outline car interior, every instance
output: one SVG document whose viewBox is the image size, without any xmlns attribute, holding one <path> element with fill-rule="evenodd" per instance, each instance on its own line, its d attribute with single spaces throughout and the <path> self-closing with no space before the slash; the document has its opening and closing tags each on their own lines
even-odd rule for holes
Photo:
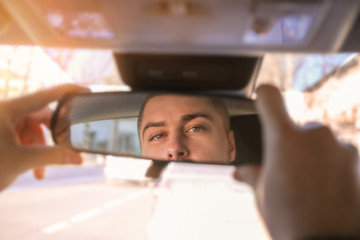
<svg viewBox="0 0 360 240">
<path fill-rule="evenodd" d="M 151 216 L 161 216 L 175 205 L 165 203 L 179 192 L 185 194 L 179 205 L 189 203 L 200 191 L 184 192 L 197 184 L 183 184 L 170 176 L 169 172 L 176 172 L 176 167 L 166 169 L 170 162 L 161 159 L 142 156 L 137 131 L 138 116 L 147 96 L 157 94 L 180 95 L 221 99 L 229 110 L 231 128 L 234 132 L 237 154 L 235 160 L 228 165 L 261 164 L 263 154 L 260 121 L 255 109 L 254 102 L 260 71 L 268 54 L 347 54 L 360 52 L 360 1 L 356 0 L 139 0 L 135 1 L 117 0 L 78 0 L 74 1 L 44 0 L 0 0 L 0 45 L 27 46 L 62 49 L 110 50 L 117 73 L 128 88 L 123 91 L 100 92 L 70 94 L 63 97 L 54 109 L 51 126 L 52 141 L 56 144 L 68 146 L 85 154 L 90 153 L 92 158 L 109 168 L 114 156 L 123 160 L 146 161 L 152 165 L 146 168 L 145 176 L 154 180 L 162 176 L 165 181 L 153 186 L 161 188 L 152 204 L 162 203 L 161 208 L 151 207 Z M 114 200 L 98 208 L 89 207 L 91 211 L 57 222 L 55 215 L 50 218 L 53 223 L 43 230 L 44 235 L 66 229 L 94 216 L 100 216 L 101 211 L 107 213 L 141 195 L 139 190 L 133 195 L 129 194 L 126 198 Z M 247 193 L 248 188 L 236 186 L 232 188 L 225 185 L 234 181 L 227 179 L 224 183 L 214 182 L 220 179 L 214 167 L 222 171 L 220 162 L 194 162 L 184 159 L 183 168 L 178 168 L 181 175 L 188 164 L 199 166 L 191 176 L 189 182 L 207 171 L 206 166 L 211 164 L 209 172 L 213 175 L 214 189 L 230 189 L 245 196 L 244 202 L 253 202 L 253 196 Z M 222 210 L 213 209 L 216 214 L 224 213 L 224 233 L 229 232 L 242 215 L 235 217 Z M 85 206 L 96 198 L 82 193 L 83 188 L 79 187 L 62 195 L 83 194 L 87 199 L 69 205 Z M 264 231 L 261 227 L 252 229 L 248 223 L 252 221 L 260 222 L 258 212 L 250 212 L 251 220 L 245 219 L 242 231 Z M 136 234 L 140 232 L 136 227 L 137 221 L 125 214 L 126 218 L 118 221 Z M 206 222 L 208 209 L 201 212 L 190 227 L 194 232 L 199 220 Z M 360 63 L 359 57 L 342 65 L 343 72 Z M 245 205 L 226 203 L 221 205 L 235 206 L 245 213 L 251 211 Z M 46 196 L 50 202 L 62 194 L 55 192 Z M 303 91 L 308 93 L 322 84 L 321 81 Z M 102 234 L 92 225 L 94 239 Z M 334 69 L 327 76 L 341 75 L 341 71 Z M 209 235 L 209 239 L 218 239 L 227 235 Z M 197 204 L 202 207 L 211 202 L 207 199 Z M 176 229 L 175 223 L 164 218 L 167 223 Z M 135 208 L 144 212 L 145 204 Z M 167 230 L 159 223 L 159 232 Z M 186 215 L 179 206 L 179 216 Z M 37 213 L 45 209 L 38 208 L 32 210 Z M 212 190 L 207 187 L 202 193 Z M 256 237 L 248 239 L 269 239 Z M 112 191 L 102 186 L 102 190 Z M 179 236 L 182 229 L 178 226 Z M 122 211 L 116 217 L 121 218 Z M 104 223 L 96 226 L 108 226 Z M 33 219 L 23 218 L 29 222 Z M 149 226 L 147 233 L 152 232 Z M 194 211 L 189 208 L 187 213 Z"/>
</svg>

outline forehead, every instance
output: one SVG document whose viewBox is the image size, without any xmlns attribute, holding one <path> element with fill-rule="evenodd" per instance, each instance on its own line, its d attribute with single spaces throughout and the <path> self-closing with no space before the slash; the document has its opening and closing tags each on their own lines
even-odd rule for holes
<svg viewBox="0 0 360 240">
<path fill-rule="evenodd" d="M 204 97 L 187 96 L 177 95 L 158 95 L 160 96 L 155 96 L 150 99 L 146 104 L 144 110 L 144 118 L 151 117 L 158 115 L 170 113 L 173 115 L 178 115 L 194 113 L 198 112 L 202 112 L 215 113 L 216 109 L 210 98 Z"/>
</svg>

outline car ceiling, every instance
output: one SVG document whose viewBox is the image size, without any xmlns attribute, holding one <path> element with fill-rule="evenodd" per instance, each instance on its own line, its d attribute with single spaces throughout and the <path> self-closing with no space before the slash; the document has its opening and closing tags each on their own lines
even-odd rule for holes
<svg viewBox="0 0 360 240">
<path fill-rule="evenodd" d="M 35 45 L 51 47 L 98 48 L 111 49 L 120 53 L 142 53 L 215 54 L 235 55 L 248 54 L 262 54 L 270 52 L 356 52 L 360 50 L 360 19 L 359 15 L 360 1 L 354 0 L 252 0 L 140 0 L 134 1 L 118 0 L 88 0 L 66 1 L 44 0 L 1 0 L 0 5 L 0 44 Z"/>
</svg>

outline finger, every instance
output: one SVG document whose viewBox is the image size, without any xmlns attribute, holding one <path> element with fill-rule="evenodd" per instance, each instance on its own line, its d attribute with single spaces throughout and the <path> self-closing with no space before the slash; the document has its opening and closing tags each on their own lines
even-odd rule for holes
<svg viewBox="0 0 360 240">
<path fill-rule="evenodd" d="M 314 132 L 317 131 L 317 135 L 322 137 L 328 141 L 333 141 L 331 142 L 336 143 L 341 146 L 343 150 L 349 154 L 350 158 L 354 159 L 357 162 L 359 155 L 358 149 L 352 144 L 348 142 L 345 142 L 336 137 L 336 135 L 330 128 L 325 125 L 318 122 L 307 122 L 302 128 L 302 129 Z"/>
<path fill-rule="evenodd" d="M 317 122 L 307 122 L 303 127 L 299 128 L 302 132 L 307 132 L 311 137 L 313 139 L 317 138 L 319 142 L 325 143 L 329 146 L 335 146 L 335 144 L 339 143 L 339 142 L 336 136 L 332 130 L 328 127 L 327 126 Z"/>
<path fill-rule="evenodd" d="M 28 95 L 11 100 L 7 104 L 8 109 L 13 116 L 19 116 L 33 112 L 43 108 L 48 104 L 61 98 L 64 94 L 73 92 L 88 91 L 90 90 L 87 88 L 72 84 L 66 84 L 44 90 L 39 91 L 33 94 Z"/>
<path fill-rule="evenodd" d="M 349 157 L 349 159 L 351 159 L 353 164 L 356 166 L 358 165 L 359 161 L 359 152 L 358 150 L 353 144 L 346 142 L 339 141 L 339 143 L 342 147 L 347 153 Z"/>
<path fill-rule="evenodd" d="M 43 124 L 47 127 L 49 128 L 50 127 L 50 123 L 53 112 L 49 107 L 45 107 L 27 116 L 26 120 L 28 123 L 37 124 Z"/>
<path fill-rule="evenodd" d="M 324 126 L 324 125 L 318 122 L 307 122 L 302 128 L 307 130 L 320 128 Z"/>
<path fill-rule="evenodd" d="M 34 168 L 41 167 L 54 164 L 58 165 L 71 164 L 79 165 L 82 163 L 82 159 L 79 153 L 67 148 L 59 146 L 52 147 L 38 146 L 33 146 L 29 147 L 25 146 L 19 146 L 19 148 L 16 155 L 16 159 L 19 159 L 18 164 L 21 172 Z"/>
<path fill-rule="evenodd" d="M 258 181 L 259 176 L 261 171 L 261 167 L 257 165 L 253 165 L 247 164 L 249 165 L 244 165 L 239 167 L 235 170 L 234 175 L 233 175 L 236 180 L 244 182 L 251 186 L 254 190 L 255 189 Z"/>
<path fill-rule="evenodd" d="M 287 132 L 294 127 L 294 125 L 287 112 L 281 94 L 277 88 L 270 85 L 262 85 L 256 90 L 257 96 L 256 103 L 256 107 L 259 114 L 265 136 L 275 136 Z"/>
<path fill-rule="evenodd" d="M 20 143 L 23 145 L 45 145 L 46 143 L 45 137 L 42 129 L 40 125 L 25 124 L 21 130 L 19 131 L 18 132 Z"/>
<path fill-rule="evenodd" d="M 46 176 L 46 172 L 45 167 L 38 167 L 33 169 L 33 174 L 36 179 L 40 180 L 45 178 Z"/>
</svg>

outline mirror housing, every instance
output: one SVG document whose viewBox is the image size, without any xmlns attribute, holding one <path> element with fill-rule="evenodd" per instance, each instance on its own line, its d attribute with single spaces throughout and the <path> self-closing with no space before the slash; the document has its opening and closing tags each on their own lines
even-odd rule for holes
<svg viewBox="0 0 360 240">
<path fill-rule="evenodd" d="M 181 161 L 203 163 L 228 164 L 235 165 L 247 163 L 261 163 L 261 147 L 260 126 L 252 100 L 227 93 L 187 93 L 168 92 L 119 92 L 97 93 L 81 93 L 68 95 L 61 99 L 52 119 L 51 128 L 54 140 L 57 144 L 66 146 L 79 151 L 101 154 L 165 161 Z M 146 109 L 150 109 L 151 105 L 151 112 L 161 113 L 166 111 L 166 105 L 171 108 L 170 114 L 178 115 L 184 120 L 183 116 L 196 116 L 176 126 L 187 139 L 192 139 L 189 152 L 203 152 L 202 155 L 198 153 L 182 157 L 178 159 L 173 159 L 158 155 L 145 150 L 144 146 L 160 146 L 156 138 L 152 143 L 144 132 L 148 125 L 146 119 L 150 119 L 150 125 L 157 134 L 161 134 L 161 139 L 170 136 L 173 122 L 168 122 L 162 118 L 158 121 L 155 114 L 155 123 L 163 122 L 163 125 L 153 127 L 154 118 L 145 118 L 148 114 Z M 225 160 L 229 157 L 218 157 L 227 155 L 214 155 L 217 151 L 212 150 L 219 148 L 228 152 L 228 148 L 221 148 L 220 144 L 229 138 L 219 139 L 224 129 L 225 121 L 229 121 L 230 131 L 233 131 L 236 150 L 236 155 L 235 159 Z M 152 95 L 150 102 L 160 98 L 161 108 L 150 104 L 145 100 Z M 137 117 L 143 110 L 142 125 L 138 125 Z M 212 151 L 214 154 L 204 158 L 198 157 Z M 226 107 L 226 115 L 218 109 Z M 181 115 L 184 111 L 191 114 Z M 203 139 L 201 143 L 194 140 Z M 213 139 L 220 140 L 214 143 Z M 214 145 L 209 145 L 209 141 Z M 154 143 L 159 145 L 149 145 Z M 175 105 L 179 107 L 174 109 Z M 203 149 L 202 146 L 208 147 Z"/>
<path fill-rule="evenodd" d="M 185 55 L 163 54 L 123 54 L 115 53 L 114 56 L 120 74 L 124 82 L 134 90 L 163 90 L 190 91 L 225 90 L 236 91 L 244 97 L 249 98 L 254 90 L 256 80 L 262 61 L 262 57 L 256 56 L 233 56 L 211 55 Z"/>
</svg>

